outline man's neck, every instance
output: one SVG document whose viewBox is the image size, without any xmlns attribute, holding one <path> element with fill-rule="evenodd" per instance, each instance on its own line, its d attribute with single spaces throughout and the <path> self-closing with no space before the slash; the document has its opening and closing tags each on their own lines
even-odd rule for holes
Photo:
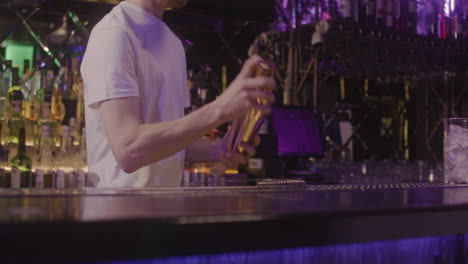
<svg viewBox="0 0 468 264">
<path fill-rule="evenodd" d="M 162 20 L 164 11 L 165 8 L 161 5 L 162 0 L 126 0 L 127 2 L 137 6 L 154 15 L 160 19 Z"/>
</svg>

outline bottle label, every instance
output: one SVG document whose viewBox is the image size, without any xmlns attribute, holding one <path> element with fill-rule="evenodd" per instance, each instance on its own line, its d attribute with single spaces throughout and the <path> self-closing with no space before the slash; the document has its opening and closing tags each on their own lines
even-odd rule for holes
<svg viewBox="0 0 468 264">
<path fill-rule="evenodd" d="M 16 168 L 12 168 L 11 177 L 11 188 L 20 188 L 21 175 L 21 171 L 20 170 Z"/>
<path fill-rule="evenodd" d="M 35 187 L 38 188 L 44 188 L 44 171 L 42 170 L 36 170 Z"/>
<path fill-rule="evenodd" d="M 264 167 L 264 161 L 263 159 L 251 158 L 250 160 L 249 158 L 248 167 L 251 169 L 263 169 Z"/>
<path fill-rule="evenodd" d="M 65 188 L 65 172 L 63 170 L 59 170 L 57 171 L 56 180 L 56 188 Z"/>
</svg>

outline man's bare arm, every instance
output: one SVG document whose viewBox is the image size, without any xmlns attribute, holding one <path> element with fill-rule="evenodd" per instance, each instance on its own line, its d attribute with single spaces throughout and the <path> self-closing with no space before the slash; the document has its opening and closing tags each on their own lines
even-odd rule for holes
<svg viewBox="0 0 468 264">
<path fill-rule="evenodd" d="M 256 67 L 261 60 L 258 56 L 248 60 L 239 75 L 226 92 L 215 101 L 184 117 L 174 121 L 151 124 L 143 124 L 141 116 L 139 98 L 126 98 L 109 100 L 102 103 L 100 107 L 100 112 L 109 142 L 115 158 L 121 169 L 129 174 L 143 167 L 168 157 L 187 147 L 195 142 L 212 129 L 226 122 L 243 115 L 253 106 L 268 114 L 270 108 L 257 103 L 256 98 L 261 96 L 273 102 L 274 98 L 270 93 L 262 92 L 259 88 L 268 86 L 274 87 L 274 82 L 271 78 L 261 77 L 253 78 Z"/>
</svg>

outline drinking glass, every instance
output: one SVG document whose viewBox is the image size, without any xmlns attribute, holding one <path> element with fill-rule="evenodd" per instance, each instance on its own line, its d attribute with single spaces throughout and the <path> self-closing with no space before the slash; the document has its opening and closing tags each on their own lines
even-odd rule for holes
<svg viewBox="0 0 468 264">
<path fill-rule="evenodd" d="M 457 184 L 458 183 L 468 183 L 468 118 L 451 118 L 447 119 L 444 119 L 444 179 L 445 183 Z"/>
</svg>

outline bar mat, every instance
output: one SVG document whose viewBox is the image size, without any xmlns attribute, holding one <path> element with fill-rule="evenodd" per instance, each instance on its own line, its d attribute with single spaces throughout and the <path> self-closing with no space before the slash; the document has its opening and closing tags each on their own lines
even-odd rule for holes
<svg viewBox="0 0 468 264">
<path fill-rule="evenodd" d="M 349 184 L 343 185 L 311 185 L 307 186 L 306 191 L 341 191 L 358 190 L 362 191 L 373 190 L 378 190 L 401 189 L 410 189 L 433 188 L 451 188 L 464 187 L 468 187 L 468 184 L 454 184 L 432 183 L 400 183 L 396 184 L 363 184 L 347 185 Z"/>
</svg>

